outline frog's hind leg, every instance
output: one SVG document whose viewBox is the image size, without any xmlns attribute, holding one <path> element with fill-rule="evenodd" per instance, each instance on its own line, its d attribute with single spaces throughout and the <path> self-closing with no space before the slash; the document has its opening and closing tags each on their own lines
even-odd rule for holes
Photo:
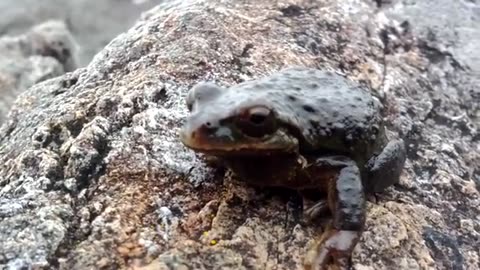
<svg viewBox="0 0 480 270">
<path fill-rule="evenodd" d="M 400 175 L 403 169 L 406 158 L 406 149 L 403 140 L 399 139 L 400 140 L 393 140 L 388 143 L 380 154 L 372 158 L 366 165 L 365 185 L 365 191 L 368 193 L 380 192 L 389 186 L 398 183 Z"/>
<path fill-rule="evenodd" d="M 332 264 L 339 269 L 349 269 L 351 266 L 351 254 L 359 239 L 363 231 L 365 222 L 366 210 L 365 198 L 359 169 L 354 162 L 346 158 L 336 158 L 332 159 L 323 158 L 318 161 L 318 165 L 338 168 L 339 173 L 328 182 L 328 206 L 333 215 L 333 222 L 329 225 L 320 238 L 314 248 L 309 251 L 305 259 L 305 269 L 312 270 L 326 269 L 328 265 Z"/>
</svg>

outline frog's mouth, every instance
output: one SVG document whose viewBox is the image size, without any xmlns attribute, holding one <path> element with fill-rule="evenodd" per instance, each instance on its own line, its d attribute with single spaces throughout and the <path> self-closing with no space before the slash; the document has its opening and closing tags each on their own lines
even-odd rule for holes
<svg viewBox="0 0 480 270">
<path fill-rule="evenodd" d="M 295 151 L 290 151 L 282 149 L 255 149 L 244 147 L 246 148 L 234 148 L 212 149 L 198 148 L 188 147 L 195 151 L 208 155 L 222 157 L 236 157 L 240 158 L 245 157 L 260 157 L 260 156 L 268 158 L 269 157 L 274 157 L 291 155 Z"/>
<path fill-rule="evenodd" d="M 279 129 L 272 134 L 266 135 L 260 138 L 256 138 L 245 136 L 244 134 L 232 132 L 224 130 L 220 130 L 214 134 L 199 131 L 193 132 L 183 129 L 180 133 L 180 139 L 184 145 L 193 150 L 208 155 L 236 157 L 247 156 L 272 156 L 285 155 L 294 153 L 298 153 L 298 140 L 287 132 Z"/>
</svg>

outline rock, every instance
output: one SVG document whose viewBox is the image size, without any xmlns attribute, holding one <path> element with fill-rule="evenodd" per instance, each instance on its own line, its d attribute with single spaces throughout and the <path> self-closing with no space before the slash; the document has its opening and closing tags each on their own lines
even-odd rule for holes
<svg viewBox="0 0 480 270">
<path fill-rule="evenodd" d="M 339 71 L 367 86 L 384 101 L 391 135 L 404 137 L 408 144 L 408 159 L 400 184 L 377 196 L 376 202 L 369 202 L 367 228 L 354 252 L 353 262 L 356 269 L 475 269 L 479 267 L 480 196 L 480 148 L 478 130 L 478 78 L 469 69 L 470 63 L 456 58 L 459 51 L 426 49 L 423 33 L 428 30 L 440 36 L 448 29 L 422 24 L 420 30 L 414 27 L 417 20 L 402 13 L 408 6 L 422 1 L 396 2 L 324 1 L 320 4 L 310 1 L 180 1 L 158 7 L 145 14 L 132 29 L 113 40 L 87 67 L 35 85 L 20 96 L 0 134 L 0 265 L 14 268 L 32 266 L 67 269 L 131 268 L 146 269 L 300 269 L 304 253 L 319 232 L 319 226 L 305 224 L 288 206 L 288 197 L 273 190 L 257 190 L 242 183 L 229 173 L 209 167 L 204 159 L 184 147 L 176 137 L 187 111 L 183 98 L 191 86 L 201 80 L 215 81 L 224 86 L 259 77 L 291 65 L 302 65 Z M 478 4 L 468 2 L 474 8 L 462 11 L 466 17 L 477 18 Z M 457 5 L 444 0 L 444 5 Z"/>
<path fill-rule="evenodd" d="M 21 93 L 34 84 L 50 78 L 62 75 L 63 73 L 71 71 L 77 68 L 77 64 L 76 55 L 77 45 L 72 35 L 63 22 L 55 20 L 51 20 L 38 25 L 23 35 L 13 37 L 9 36 L 0 37 L 0 125 L 3 123 L 10 108 L 16 97 Z"/>
<path fill-rule="evenodd" d="M 164 2 L 164 0 L 128 0 L 124 1 L 112 0 L 106 0 L 100 1 L 92 0 L 70 1 L 46 0 L 41 1 L 31 0 L 19 0 L 15 1 L 0 1 L 0 8 L 3 12 L 0 18 L 0 35 L 4 35 L 15 36 L 23 33 L 33 26 L 40 24 L 47 20 L 58 20 L 65 21 L 74 35 L 77 41 L 81 46 L 77 53 L 79 66 L 84 67 L 89 63 L 95 54 L 108 44 L 109 41 L 119 34 L 131 27 L 140 14 L 144 11 L 154 7 L 158 4 Z"/>
</svg>

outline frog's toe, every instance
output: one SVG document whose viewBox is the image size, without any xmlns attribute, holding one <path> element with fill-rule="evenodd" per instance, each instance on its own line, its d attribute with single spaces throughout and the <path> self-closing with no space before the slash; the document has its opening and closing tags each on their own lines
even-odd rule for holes
<svg viewBox="0 0 480 270">
<path fill-rule="evenodd" d="M 329 210 L 329 208 L 327 200 L 323 200 L 319 201 L 313 205 L 304 210 L 304 216 L 307 222 L 310 222 L 316 218 L 321 216 L 323 214 L 327 213 Z"/>
<path fill-rule="evenodd" d="M 352 269 L 351 256 L 352 252 L 360 237 L 360 232 L 356 231 L 338 230 L 333 230 L 333 229 L 326 232 L 322 237 L 319 244 L 310 251 L 305 260 L 305 270 L 317 270 L 336 269 L 343 270 Z"/>
</svg>

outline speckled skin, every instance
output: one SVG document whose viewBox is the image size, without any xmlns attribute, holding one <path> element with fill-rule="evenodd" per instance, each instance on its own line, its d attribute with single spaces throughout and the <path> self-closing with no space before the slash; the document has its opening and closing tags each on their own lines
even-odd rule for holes
<svg viewBox="0 0 480 270">
<path fill-rule="evenodd" d="M 191 113 L 180 134 L 183 143 L 194 150 L 218 157 L 241 178 L 255 185 L 288 187 L 301 191 L 315 190 L 328 195 L 328 203 L 321 202 L 304 212 L 308 217 L 312 218 L 322 212 L 327 205 L 333 214 L 332 226 L 325 232 L 318 245 L 306 255 L 305 269 L 322 269 L 332 262 L 341 269 L 349 268 L 351 252 L 358 241 L 365 223 L 365 193 L 378 192 L 397 182 L 406 158 L 404 143 L 400 140 L 387 141 L 380 111 L 382 105 L 366 90 L 336 73 L 307 68 L 289 68 L 260 79 L 243 83 L 224 89 L 209 83 L 200 83 L 191 90 L 187 98 L 187 104 Z"/>
</svg>

